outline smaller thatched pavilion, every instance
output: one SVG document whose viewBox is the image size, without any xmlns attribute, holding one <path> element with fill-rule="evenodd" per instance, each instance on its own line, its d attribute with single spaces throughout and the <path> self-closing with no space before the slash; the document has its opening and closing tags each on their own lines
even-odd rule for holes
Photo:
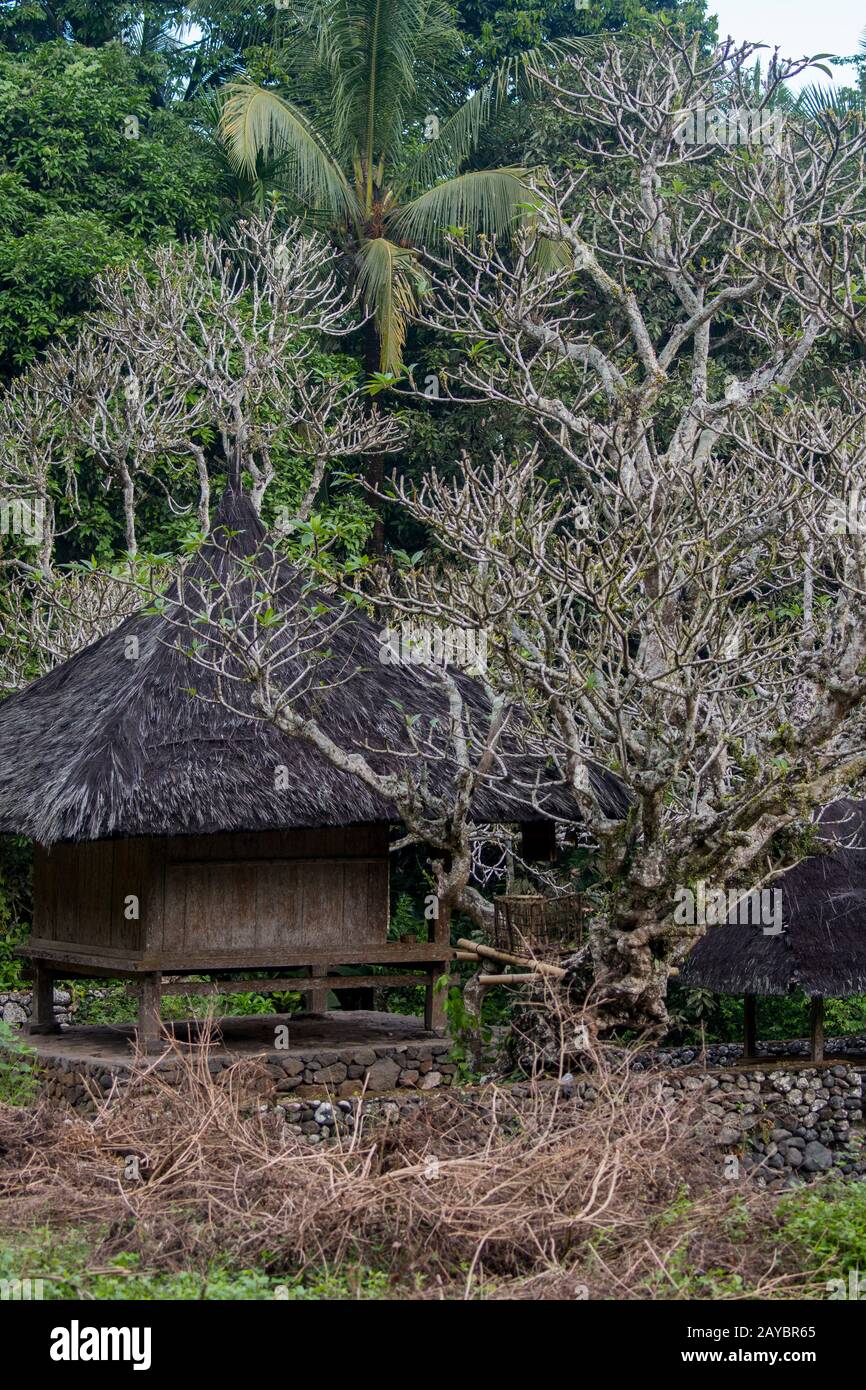
<svg viewBox="0 0 866 1390">
<path fill-rule="evenodd" d="M 817 836 L 827 848 L 795 865 L 780 879 L 783 932 L 764 935 L 760 926 L 730 920 L 720 927 L 710 927 L 690 952 L 680 972 L 680 982 L 688 987 L 701 987 L 720 994 L 743 995 L 745 1003 L 744 1056 L 754 1058 L 757 1044 L 757 997 L 787 995 L 799 990 L 811 999 L 811 1048 L 813 1061 L 824 1059 L 824 999 L 866 994 L 866 802 L 841 799 L 826 806 L 817 818 Z"/>
</svg>

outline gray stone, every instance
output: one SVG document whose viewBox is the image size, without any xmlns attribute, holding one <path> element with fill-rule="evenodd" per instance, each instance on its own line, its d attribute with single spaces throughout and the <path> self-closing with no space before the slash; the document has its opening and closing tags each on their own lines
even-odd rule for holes
<svg viewBox="0 0 866 1390">
<path fill-rule="evenodd" d="M 803 1166 L 807 1171 L 814 1172 L 827 1170 L 833 1166 L 833 1153 L 822 1144 L 816 1141 L 812 1141 L 806 1144 Z"/>
<path fill-rule="evenodd" d="M 315 1071 L 313 1077 L 314 1084 L 339 1084 L 347 1078 L 347 1068 L 344 1063 L 336 1061 Z"/>
<path fill-rule="evenodd" d="M 396 1087 L 401 1070 L 400 1064 L 390 1057 L 379 1057 L 370 1068 L 368 1074 L 368 1089 L 372 1091 L 388 1091 Z"/>
<path fill-rule="evenodd" d="M 723 1122 L 725 1128 L 738 1132 L 742 1127 L 740 1115 L 736 1112 L 729 1112 L 724 1115 Z"/>
</svg>

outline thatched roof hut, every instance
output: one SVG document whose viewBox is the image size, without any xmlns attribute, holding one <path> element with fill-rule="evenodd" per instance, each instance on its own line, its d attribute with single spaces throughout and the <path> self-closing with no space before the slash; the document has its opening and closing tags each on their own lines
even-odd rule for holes
<svg viewBox="0 0 866 1390">
<path fill-rule="evenodd" d="M 759 925 L 729 920 L 723 925 L 709 927 L 684 960 L 679 979 L 686 987 L 699 987 L 721 993 L 747 997 L 746 1054 L 754 1051 L 754 997 L 787 995 L 798 990 L 813 999 L 813 1045 L 820 1022 L 822 998 L 866 994 L 866 802 L 842 798 L 826 806 L 816 818 L 816 836 L 826 848 L 792 867 L 776 884 L 781 891 L 783 931 L 779 935 L 765 934 Z"/>
<path fill-rule="evenodd" d="M 397 820 L 396 810 L 356 777 L 341 771 L 310 745 L 254 718 L 250 694 L 233 690 L 241 701 L 239 714 L 206 701 L 216 684 L 178 648 L 178 614 L 147 613 L 129 618 L 115 630 L 0 705 L 0 831 L 26 834 L 42 844 L 120 836 L 175 835 L 377 823 Z M 381 626 L 360 612 L 326 639 L 331 652 L 327 667 L 336 684 L 319 702 L 316 718 L 338 745 L 348 750 L 389 749 L 394 768 L 408 748 L 406 714 L 417 716 L 415 734 L 435 740 L 448 718 L 443 688 L 419 666 L 381 664 Z M 576 808 L 544 754 L 511 733 L 475 801 L 472 814 L 480 822 L 538 821 L 547 815 L 576 816 Z M 225 571 L 262 552 L 265 530 L 246 496 L 228 492 L 215 516 L 212 536 L 187 577 L 185 593 L 220 576 L 227 585 L 238 579 Z M 463 673 L 456 673 L 464 702 L 483 730 L 490 707 L 483 685 Z M 624 805 L 614 778 L 593 770 L 592 777 L 613 813 Z M 335 601 L 322 592 L 307 591 L 304 601 L 331 611 Z M 287 563 L 281 573 L 286 589 L 303 582 Z M 449 773 L 444 762 L 430 773 L 441 782 Z M 388 753 L 370 760 L 383 771 L 389 766 Z M 187 643 L 196 630 L 191 621 L 186 629 Z M 277 788 L 274 771 L 285 768 Z"/>
<path fill-rule="evenodd" d="M 219 506 L 209 538 L 163 606 L 134 616 L 0 706 L 0 832 L 22 833 L 36 841 L 33 934 L 25 950 L 35 963 L 35 1030 L 52 1027 L 51 981 L 72 974 L 128 975 L 140 982 L 140 1034 L 150 1042 L 159 1035 L 162 975 L 305 968 L 315 1009 L 340 979 L 327 973 L 334 968 L 402 962 L 425 974 L 387 976 L 390 985 L 426 982 L 428 1028 L 442 1023 L 442 998 L 432 987 L 453 956 L 445 913 L 430 921 L 424 941 L 389 941 L 389 823 L 399 819 L 398 809 L 355 775 L 340 769 L 308 742 L 283 733 L 255 709 L 250 686 L 229 663 L 230 707 L 217 698 L 220 676 L 190 657 L 190 643 L 201 633 L 206 654 L 215 628 L 198 626 L 204 606 L 211 624 L 239 627 L 251 596 L 258 602 L 261 566 L 280 611 L 300 611 L 305 642 L 294 641 L 298 628 L 278 629 L 279 688 L 292 690 L 293 708 L 309 714 L 341 751 L 362 752 L 377 771 L 398 771 L 408 756 L 421 760 L 430 789 L 446 791 L 455 771 L 449 757 L 447 691 L 424 666 L 383 663 L 381 626 L 357 610 L 335 627 L 338 598 L 313 587 L 297 568 L 274 555 L 249 499 L 231 490 Z M 552 827 L 551 816 L 577 820 L 577 805 L 544 750 L 532 744 L 518 713 L 509 723 L 471 806 L 475 820 Z M 484 734 L 492 707 L 483 683 L 451 669 L 471 725 Z M 616 779 L 593 769 L 591 776 L 610 815 L 622 812 L 625 803 Z"/>
<path fill-rule="evenodd" d="M 720 927 L 710 927 L 688 955 L 680 974 L 681 983 L 727 994 L 786 995 L 797 989 L 810 996 L 842 997 L 866 993 L 866 802 L 841 799 L 825 807 L 817 820 L 817 837 L 828 849 L 802 861 L 781 877 L 783 933 L 765 936 L 759 926 L 731 921 Z"/>
</svg>

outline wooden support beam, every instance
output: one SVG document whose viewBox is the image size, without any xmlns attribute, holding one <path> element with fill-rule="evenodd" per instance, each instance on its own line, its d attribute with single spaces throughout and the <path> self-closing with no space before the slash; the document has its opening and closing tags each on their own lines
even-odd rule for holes
<svg viewBox="0 0 866 1390">
<path fill-rule="evenodd" d="M 461 950 L 474 952 L 475 956 L 530 969 L 549 975 L 553 978 L 559 979 L 565 977 L 566 971 L 560 967 L 542 961 L 538 961 L 499 950 L 483 944 L 473 942 L 467 939 L 458 939 L 457 945 Z"/>
<path fill-rule="evenodd" d="M 366 987 L 397 987 L 422 986 L 427 983 L 427 971 L 412 974 L 323 975 L 312 978 L 292 977 L 259 979 L 194 981 L 176 980 L 163 983 L 162 994 L 202 996 L 252 992 L 265 994 L 295 991 L 304 993 L 320 990 Z M 129 985 L 126 992 L 138 994 L 137 986 Z"/>
<path fill-rule="evenodd" d="M 165 1044 L 161 1019 L 161 972 L 151 972 L 142 977 L 139 984 L 139 1016 L 137 1033 L 139 1047 L 146 1052 L 157 1052 L 162 1050 Z"/>
<path fill-rule="evenodd" d="M 404 943 L 389 942 L 377 947 L 369 945 L 335 948 L 300 947 L 298 956 L 291 957 L 285 947 L 226 949 L 210 947 L 191 952 L 162 951 L 159 956 L 115 952 L 101 947 L 98 952 L 83 952 L 72 943 L 56 943 L 30 939 L 26 948 L 16 948 L 16 953 L 39 959 L 50 965 L 62 979 L 66 974 L 100 974 L 110 977 L 139 976 L 158 970 L 163 974 L 184 973 L 205 974 L 219 970 L 300 969 L 315 963 L 327 966 L 389 964 L 396 967 L 425 966 L 431 958 L 452 960 L 455 953 L 443 943 L 431 948 L 431 942 Z"/>
<path fill-rule="evenodd" d="M 328 1011 L 328 988 L 317 983 L 316 987 L 310 988 L 306 991 L 309 995 L 307 1005 L 309 1011 L 315 1013 L 324 1013 Z M 312 979 L 318 981 L 327 976 L 327 966 L 320 964 L 314 964 L 309 966 L 309 974 Z"/>
<path fill-rule="evenodd" d="M 425 1027 L 426 1031 L 444 1032 L 447 1022 L 447 985 L 438 991 L 434 988 L 437 982 L 448 970 L 448 961 L 444 961 L 431 964 L 425 996 Z"/>
<path fill-rule="evenodd" d="M 744 1037 L 743 1052 L 745 1058 L 754 1058 L 757 1054 L 757 1003 L 755 994 L 745 994 L 744 999 Z"/>
<path fill-rule="evenodd" d="M 55 1018 L 53 1001 L 54 989 L 54 973 L 47 965 L 40 961 L 35 961 L 32 970 L 32 1007 L 31 1018 L 24 1031 L 30 1035 L 59 1033 L 61 1030 Z"/>
<path fill-rule="evenodd" d="M 478 979 L 479 984 L 483 986 L 508 985 L 513 985 L 536 982 L 544 978 L 537 971 L 527 973 L 499 974 L 479 974 Z"/>
<path fill-rule="evenodd" d="M 824 997 L 815 995 L 811 1000 L 810 1021 L 811 1045 L 811 1059 L 815 1062 L 823 1062 L 824 1058 L 825 1036 L 824 1013 Z"/>
</svg>

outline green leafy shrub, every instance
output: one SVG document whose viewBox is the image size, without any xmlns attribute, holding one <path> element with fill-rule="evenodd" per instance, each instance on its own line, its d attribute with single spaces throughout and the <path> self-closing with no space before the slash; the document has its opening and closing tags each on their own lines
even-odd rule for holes
<svg viewBox="0 0 866 1390">
<path fill-rule="evenodd" d="M 15 1106 L 24 1106 L 34 1098 L 38 1085 L 34 1063 L 37 1055 L 34 1049 L 27 1044 L 17 1029 L 0 1019 L 0 1102 Z"/>
<path fill-rule="evenodd" d="M 22 960 L 14 951 L 26 940 L 31 909 L 32 845 L 22 837 L 12 836 L 0 836 L 0 990 L 7 991 L 25 990 L 27 986 L 22 974 Z"/>
<path fill-rule="evenodd" d="M 707 1043 L 741 1041 L 743 1036 L 743 996 L 717 995 L 705 989 L 686 989 L 672 984 L 669 996 L 669 1007 L 673 1021 L 670 1041 L 697 1045 L 704 1036 Z M 758 998 L 758 1038 L 765 1041 L 807 1037 L 809 1033 L 809 1001 L 801 992 L 787 996 Z M 846 999 L 827 999 L 825 1006 L 825 1028 L 828 1036 L 866 1033 L 866 996 L 853 996 Z"/>
<path fill-rule="evenodd" d="M 0 1279 L 42 1281 L 42 1297 L 48 1300 L 201 1301 L 244 1301 L 279 1300 L 294 1301 L 375 1299 L 388 1297 L 389 1279 L 387 1273 L 349 1264 L 337 1271 L 326 1268 L 282 1275 L 212 1262 L 204 1271 L 186 1270 L 167 1272 L 146 1270 L 136 1252 L 121 1252 L 108 1261 L 97 1252 L 101 1230 L 72 1230 L 58 1239 L 57 1232 L 42 1227 L 0 1243 Z"/>
<path fill-rule="evenodd" d="M 175 1021 L 191 1017 L 202 1018 L 210 1014 L 217 1016 L 241 1016 L 296 1012 L 304 1006 L 301 992 L 289 991 L 271 995 L 251 991 L 211 995 L 168 995 L 163 998 L 161 1011 L 164 1021 Z M 70 982 L 75 1011 L 73 1020 L 80 1025 L 114 1025 L 136 1022 L 138 1007 L 136 997 L 128 993 L 124 982 L 100 980 L 77 980 Z"/>
<path fill-rule="evenodd" d="M 852 1268 L 866 1275 L 866 1185 L 837 1180 L 815 1186 L 783 1199 L 779 1208 L 783 1232 L 801 1250 L 810 1267 L 825 1271 L 834 1277 L 845 1278 Z"/>
</svg>

